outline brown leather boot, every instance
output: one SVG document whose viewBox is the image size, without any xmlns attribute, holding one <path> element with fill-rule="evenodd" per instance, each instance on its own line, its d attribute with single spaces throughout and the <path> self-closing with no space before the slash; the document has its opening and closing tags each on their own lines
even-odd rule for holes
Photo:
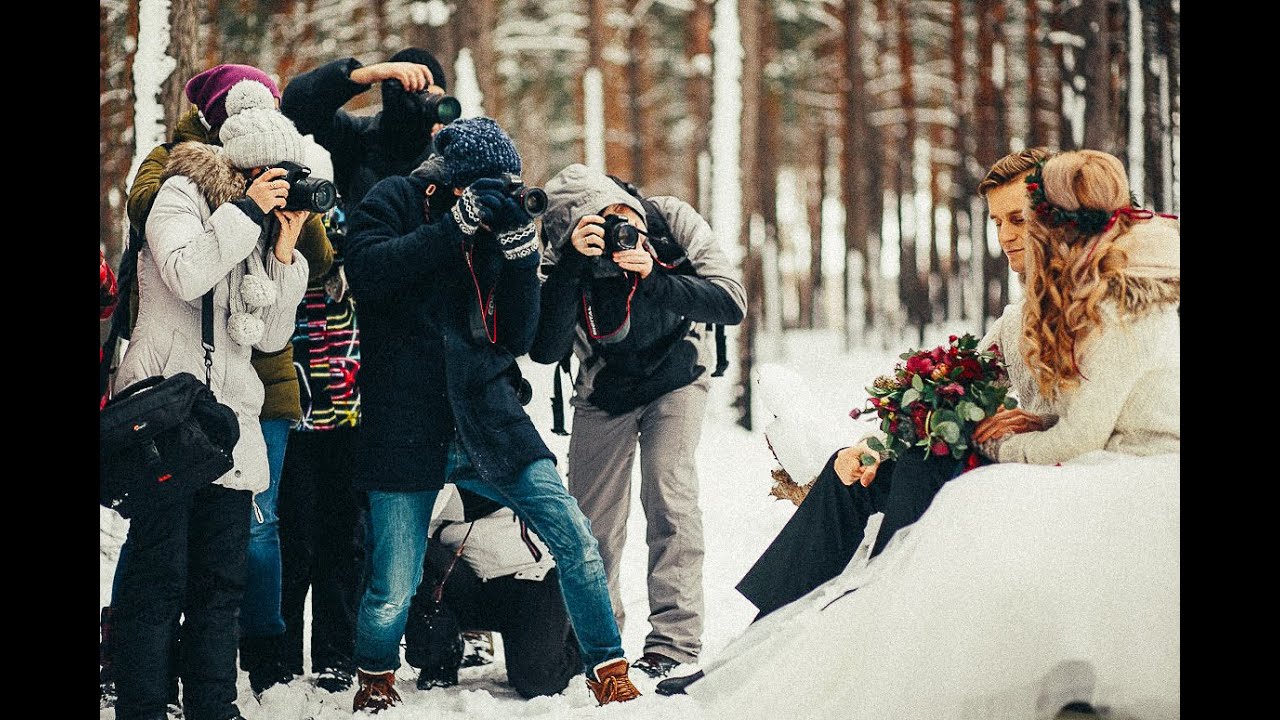
<svg viewBox="0 0 1280 720">
<path fill-rule="evenodd" d="M 354 698 L 353 707 L 353 712 L 357 712 L 363 709 L 368 709 L 376 713 L 395 705 L 400 702 L 401 698 L 395 689 L 395 672 L 375 673 L 368 673 L 362 670 L 357 670 L 359 686 Z"/>
<path fill-rule="evenodd" d="M 595 680 L 588 676 L 586 681 L 601 706 L 613 702 L 624 702 L 635 699 L 641 695 L 640 691 L 634 686 L 628 675 L 628 663 L 623 657 L 599 664 L 594 668 Z"/>
</svg>

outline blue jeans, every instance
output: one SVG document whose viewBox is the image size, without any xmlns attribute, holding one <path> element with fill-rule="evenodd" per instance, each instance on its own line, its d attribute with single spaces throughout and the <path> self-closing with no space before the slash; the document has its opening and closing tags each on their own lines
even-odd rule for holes
<svg viewBox="0 0 1280 720">
<path fill-rule="evenodd" d="M 258 511 L 251 511 L 247 571 L 247 582 L 240 614 L 240 630 L 242 635 L 257 637 L 278 636 L 284 634 L 285 626 L 281 612 L 281 561 L 277 509 L 280 481 L 289 433 L 294 424 L 292 420 L 282 418 L 260 421 L 267 450 L 269 469 L 269 486 L 252 500 Z"/>
<path fill-rule="evenodd" d="M 445 480 L 510 507 L 543 539 L 556 559 L 564 603 L 578 639 L 584 671 L 589 674 L 600 662 L 623 657 L 621 639 L 610 602 L 605 571 L 589 522 L 568 493 L 553 462 L 544 458 L 528 465 L 512 483 L 498 487 L 482 481 L 465 452 L 455 441 L 450 448 Z M 428 528 L 437 491 L 403 492 L 369 491 L 371 552 L 368 561 L 368 583 L 358 611 L 355 647 L 356 667 L 373 674 L 394 671 L 400 667 L 400 640 L 404 633 L 410 602 L 420 582 L 428 538 Z"/>
</svg>

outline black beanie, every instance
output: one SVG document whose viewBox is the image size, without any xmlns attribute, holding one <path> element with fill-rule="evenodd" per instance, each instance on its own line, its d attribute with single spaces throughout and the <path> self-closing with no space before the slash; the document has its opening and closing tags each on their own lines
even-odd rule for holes
<svg viewBox="0 0 1280 720">
<path fill-rule="evenodd" d="M 389 59 L 393 62 L 410 62 L 427 66 L 432 74 L 434 84 L 447 91 L 447 80 L 444 69 L 436 58 L 431 53 L 419 48 L 411 47 L 399 51 Z"/>
</svg>

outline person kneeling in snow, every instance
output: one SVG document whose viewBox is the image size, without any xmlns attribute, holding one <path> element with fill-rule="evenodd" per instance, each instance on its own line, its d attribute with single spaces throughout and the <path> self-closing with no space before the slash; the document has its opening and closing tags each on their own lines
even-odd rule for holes
<svg viewBox="0 0 1280 720">
<path fill-rule="evenodd" d="M 459 668 L 463 666 L 463 631 L 493 631 L 501 634 L 508 680 L 522 697 L 530 698 L 561 693 L 581 667 L 577 640 L 565 609 L 555 561 L 542 539 L 509 509 L 472 492 L 447 488 L 432 523 L 423 581 L 411 607 L 405 634 L 407 663 L 419 669 L 418 689 L 457 685 Z"/>
</svg>

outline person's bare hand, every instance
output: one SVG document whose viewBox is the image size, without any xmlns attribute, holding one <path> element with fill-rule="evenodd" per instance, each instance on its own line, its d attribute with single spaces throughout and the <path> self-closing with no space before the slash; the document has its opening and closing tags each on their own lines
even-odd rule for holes
<svg viewBox="0 0 1280 720">
<path fill-rule="evenodd" d="M 274 248 L 275 257 L 283 264 L 292 264 L 293 258 L 293 251 L 296 245 L 302 229 L 310 213 L 306 210 L 289 210 L 277 209 L 275 214 L 279 221 L 280 228 Z"/>
<path fill-rule="evenodd" d="M 578 222 L 570 238 L 572 246 L 580 253 L 587 257 L 599 256 L 603 254 L 605 245 L 603 228 L 604 218 L 598 215 L 588 215 L 582 217 Z"/>
<path fill-rule="evenodd" d="M 1000 409 L 993 415 L 982 420 L 975 427 L 973 439 L 978 444 L 994 438 L 999 438 L 1009 434 L 1013 434 L 1045 430 L 1046 424 L 1042 418 L 1021 408 Z"/>
<path fill-rule="evenodd" d="M 652 270 L 653 260 L 642 238 L 636 248 L 613 253 L 612 259 L 621 269 L 639 274 L 642 279 L 647 277 Z"/>
<path fill-rule="evenodd" d="M 837 454 L 834 469 L 841 482 L 847 486 L 851 486 L 858 481 L 863 487 L 868 487 L 874 480 L 881 461 L 879 454 L 868 446 L 865 441 L 861 441 L 855 445 L 841 449 Z"/>
<path fill-rule="evenodd" d="M 350 75 L 352 81 L 362 84 L 370 84 L 392 79 L 398 80 L 408 92 L 417 92 L 425 90 L 430 86 L 434 85 L 434 79 L 430 70 L 427 66 L 411 62 L 384 62 L 358 68 L 352 71 Z"/>
<path fill-rule="evenodd" d="M 282 179 L 288 172 L 282 168 L 270 168 L 258 175 L 250 184 L 246 191 L 246 195 L 266 214 L 274 209 L 283 207 L 286 203 L 290 185 L 287 181 Z"/>
</svg>

